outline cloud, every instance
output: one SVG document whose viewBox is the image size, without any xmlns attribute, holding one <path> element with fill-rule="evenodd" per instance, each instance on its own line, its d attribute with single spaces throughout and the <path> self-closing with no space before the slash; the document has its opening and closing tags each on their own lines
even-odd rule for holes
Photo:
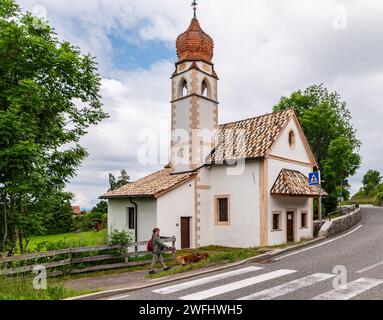
<svg viewBox="0 0 383 320">
<path fill-rule="evenodd" d="M 337 90 L 348 104 L 356 127 L 363 144 L 361 150 L 363 161 L 361 170 L 350 180 L 354 193 L 359 188 L 362 174 L 371 168 L 382 170 L 383 149 L 377 145 L 383 132 L 380 122 L 382 117 L 383 43 L 381 39 L 383 4 L 380 0 L 319 1 L 285 0 L 266 1 L 242 0 L 234 2 L 218 0 L 200 2 L 198 14 L 202 27 L 215 39 L 215 67 L 219 77 L 220 123 L 242 119 L 268 112 L 281 96 L 314 84 L 324 83 L 330 90 Z M 167 155 L 166 137 L 170 119 L 170 76 L 174 70 L 174 59 L 163 52 L 170 49 L 175 51 L 174 44 L 177 35 L 187 29 L 192 13 L 189 1 L 169 0 L 116 0 L 112 1 L 94 0 L 19 0 L 22 7 L 31 11 L 37 5 L 45 6 L 51 23 L 61 38 L 70 41 L 96 56 L 103 79 L 102 93 L 105 109 L 112 117 L 91 130 L 82 141 L 91 155 L 83 164 L 69 188 L 76 193 L 78 202 L 84 207 L 92 206 L 108 186 L 108 172 L 118 173 L 120 169 L 126 168 L 133 180 L 162 166 L 140 165 L 137 161 L 137 153 L 143 142 L 136 141 L 139 133 L 146 129 L 152 129 L 165 136 L 158 144 L 163 159 Z M 134 49 L 148 45 L 144 49 L 158 60 L 143 66 L 139 63 L 141 52 Z M 126 46 L 126 54 L 130 67 L 122 68 L 126 60 L 116 61 L 124 56 L 123 46 L 116 47 L 116 41 L 111 35 Z M 160 43 L 160 47 L 150 45 L 155 42 Z"/>
</svg>

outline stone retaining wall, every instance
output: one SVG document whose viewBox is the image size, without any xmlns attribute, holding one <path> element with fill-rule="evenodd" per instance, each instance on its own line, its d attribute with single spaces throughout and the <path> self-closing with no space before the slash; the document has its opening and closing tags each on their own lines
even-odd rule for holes
<svg viewBox="0 0 383 320">
<path fill-rule="evenodd" d="M 347 215 L 334 219 L 331 221 L 327 221 L 322 227 L 319 232 L 319 236 L 326 236 L 326 237 L 335 235 L 342 232 L 347 230 L 356 225 L 361 219 L 362 218 L 360 209 L 357 209 L 356 211 Z"/>
</svg>

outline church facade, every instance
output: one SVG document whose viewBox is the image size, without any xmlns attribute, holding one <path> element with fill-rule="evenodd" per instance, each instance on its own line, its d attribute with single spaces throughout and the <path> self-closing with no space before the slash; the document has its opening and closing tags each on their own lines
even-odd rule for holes
<svg viewBox="0 0 383 320">
<path fill-rule="evenodd" d="M 203 31 L 195 15 L 188 29 L 178 37 L 176 44 L 178 60 L 171 82 L 172 99 L 171 104 L 171 161 L 164 169 L 118 189 L 104 194 L 101 198 L 108 200 L 108 230 L 130 230 L 138 241 L 144 241 L 150 238 L 152 229 L 158 226 L 163 236 L 177 236 L 177 248 L 195 248 L 208 245 L 218 245 L 232 247 L 254 247 L 281 244 L 313 237 L 313 199 L 320 195 L 325 196 L 326 192 L 318 187 L 309 187 L 307 175 L 318 166 L 295 112 L 291 109 L 226 124 L 219 125 L 218 78 L 212 61 L 214 46 L 212 38 Z"/>
</svg>

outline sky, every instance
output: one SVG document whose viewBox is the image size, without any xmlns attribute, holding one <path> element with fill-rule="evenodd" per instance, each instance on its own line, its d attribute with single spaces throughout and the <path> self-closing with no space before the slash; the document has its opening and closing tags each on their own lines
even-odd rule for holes
<svg viewBox="0 0 383 320">
<path fill-rule="evenodd" d="M 352 115 L 352 121 L 362 142 L 360 153 L 363 157 L 361 169 L 350 180 L 353 194 L 360 189 L 362 176 L 370 169 L 383 170 L 383 124 L 383 40 L 383 1 L 379 0 L 239 0 L 235 1 L 199 0 L 198 17 L 202 27 L 215 41 L 214 61 L 219 79 L 220 123 L 244 119 L 270 112 L 281 97 L 314 84 L 323 84 L 331 91 L 336 90 L 347 103 Z M 90 209 L 99 201 L 98 197 L 108 190 L 108 173 L 117 174 L 125 168 L 133 181 L 163 167 L 168 161 L 169 150 L 171 78 L 176 60 L 175 39 L 189 27 L 193 12 L 188 0 L 17 0 L 22 8 L 48 20 L 60 38 L 80 47 L 84 54 L 89 53 L 96 58 L 102 79 L 101 95 L 105 110 L 111 117 L 91 129 L 80 143 L 88 149 L 89 156 L 83 163 L 67 189 L 75 194 L 74 204 Z M 157 161 L 143 162 L 140 157 L 147 136 L 157 146 L 155 156 Z"/>
</svg>

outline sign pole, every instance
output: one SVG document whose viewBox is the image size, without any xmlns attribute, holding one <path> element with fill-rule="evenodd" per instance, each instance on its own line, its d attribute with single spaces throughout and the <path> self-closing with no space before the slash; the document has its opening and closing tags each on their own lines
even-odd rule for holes
<svg viewBox="0 0 383 320">
<path fill-rule="evenodd" d="M 318 220 L 322 226 L 323 223 L 322 210 L 322 200 L 321 177 L 321 173 L 320 169 L 309 174 L 309 185 L 310 187 L 314 186 L 318 187 L 319 185 L 319 190 L 318 209 Z"/>
<path fill-rule="evenodd" d="M 322 212 L 322 201 L 321 184 L 321 173 L 319 170 L 319 218 L 321 226 L 323 225 Z"/>
</svg>

